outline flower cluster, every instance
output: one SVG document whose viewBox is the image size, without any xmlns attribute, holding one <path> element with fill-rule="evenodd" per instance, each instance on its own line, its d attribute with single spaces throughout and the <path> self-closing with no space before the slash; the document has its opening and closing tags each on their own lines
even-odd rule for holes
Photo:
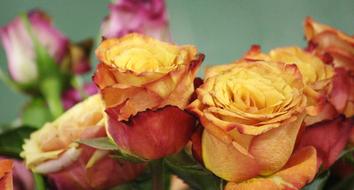
<svg viewBox="0 0 354 190">
<path fill-rule="evenodd" d="M 341 155 L 344 149 L 354 145 L 354 77 L 353 69 L 354 51 L 354 38 L 331 27 L 316 22 L 311 18 L 305 19 L 305 35 L 308 42 L 308 48 L 292 47 L 281 47 L 263 53 L 260 46 L 254 45 L 240 59 L 228 64 L 212 66 L 207 69 L 203 79 L 195 78 L 205 56 L 193 45 L 179 45 L 169 42 L 168 23 L 164 0 L 121 0 L 110 4 L 111 13 L 101 24 L 102 39 L 95 52 L 99 62 L 92 78 L 92 83 L 83 84 L 79 76 L 90 70 L 89 57 L 92 41 L 86 41 L 74 44 L 53 26 L 49 18 L 44 12 L 36 10 L 18 17 L 0 30 L 0 34 L 7 56 L 11 83 L 17 88 L 33 97 L 22 115 L 22 127 L 7 129 L 4 133 L 0 130 L 0 154 L 7 154 L 0 158 L 0 189 L 10 190 L 14 188 L 20 190 L 44 189 L 46 184 L 57 190 L 146 189 L 162 190 L 169 185 L 175 190 L 190 188 L 203 190 L 221 188 L 226 190 L 261 189 L 277 190 L 310 188 L 316 178 L 330 168 L 335 168 L 335 162 L 343 157 L 353 159 L 353 152 Z M 17 142 L 12 146 L 1 149 L 3 143 Z M 23 158 L 23 163 L 11 157 Z M 47 108 L 51 111 L 48 118 Z"/>
<path fill-rule="evenodd" d="M 188 109 L 197 115 L 204 130 L 197 133 L 193 139 L 195 156 L 213 173 L 228 182 L 225 188 L 229 190 L 248 189 L 300 189 L 313 180 L 320 168 L 327 169 L 335 162 L 348 141 L 349 135 L 354 125 L 352 104 L 353 94 L 351 89 L 353 77 L 349 65 L 351 60 L 354 56 L 350 50 L 338 45 L 339 42 L 348 45 L 352 38 L 330 27 L 319 24 L 308 18 L 305 22 L 306 36 L 310 41 L 307 50 L 296 47 L 289 47 L 273 49 L 268 53 L 262 53 L 260 47 L 254 44 L 244 57 L 230 64 L 211 67 L 206 72 L 204 82 L 196 91 L 198 98 L 189 105 Z M 337 34 L 329 38 L 327 33 Z"/>
</svg>

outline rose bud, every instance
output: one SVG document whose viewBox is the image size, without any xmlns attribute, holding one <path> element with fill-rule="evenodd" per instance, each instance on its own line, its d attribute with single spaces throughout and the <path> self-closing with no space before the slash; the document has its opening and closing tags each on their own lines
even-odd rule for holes
<svg viewBox="0 0 354 190">
<path fill-rule="evenodd" d="M 49 54 L 57 63 L 61 62 L 68 50 L 68 39 L 58 30 L 54 27 L 49 17 L 43 12 L 39 10 L 34 10 L 27 13 L 28 22 L 30 26 L 28 26 L 24 18 L 19 16 L 5 26 L 0 29 L 0 35 L 3 46 L 4 47 L 8 62 L 8 66 L 10 74 L 14 81 L 20 84 L 30 84 L 37 80 L 39 75 L 37 65 L 37 54 L 34 39 L 47 50 Z"/>
<path fill-rule="evenodd" d="M 121 160 L 115 160 L 110 157 L 109 152 L 92 148 L 85 145 L 78 144 L 77 141 L 87 139 L 106 136 L 104 125 L 103 104 L 100 95 L 94 95 L 71 108 L 56 120 L 50 123 L 45 124 L 41 129 L 31 134 L 30 138 L 25 141 L 21 155 L 25 160 L 26 166 L 34 172 L 48 176 L 49 179 L 58 190 L 71 189 L 81 190 L 92 189 L 102 189 L 109 188 L 124 183 L 137 177 L 144 168 L 143 164 L 136 164 Z"/>
<path fill-rule="evenodd" d="M 168 18 L 164 0 L 120 0 L 109 5 L 110 12 L 109 16 L 105 18 L 101 26 L 101 35 L 105 38 L 121 37 L 129 33 L 133 33 L 134 32 L 148 35 L 157 39 L 165 41 L 170 41 L 170 35 L 168 23 Z"/>
<path fill-rule="evenodd" d="M 13 165 L 13 161 L 10 160 L 0 159 L 0 189 L 3 190 L 13 190 L 13 182 L 12 175 Z"/>
<path fill-rule="evenodd" d="M 296 65 L 287 65 L 280 62 L 249 60 L 244 59 L 231 64 L 215 66 L 207 69 L 204 82 L 196 91 L 198 98 L 189 105 L 188 109 L 197 115 L 204 129 L 197 144 L 199 148 L 199 156 L 202 160 L 206 168 L 221 178 L 228 181 L 225 190 L 252 189 L 299 189 L 312 180 L 317 172 L 316 148 L 309 146 L 294 150 L 296 140 L 305 116 L 306 98 L 301 74 Z M 193 138 L 193 143 L 197 141 L 198 135 Z"/>
<path fill-rule="evenodd" d="M 194 117 L 182 110 L 188 105 L 194 90 L 194 86 L 193 81 L 204 56 L 201 54 L 197 54 L 197 49 L 192 46 L 179 46 L 159 41 L 149 37 L 138 34 L 129 34 L 119 39 L 115 38 L 103 41 L 96 51 L 97 56 L 100 62 L 95 73 L 94 80 L 97 85 L 100 89 L 105 105 L 108 118 L 107 130 L 109 135 L 118 146 L 118 147 L 127 152 L 145 159 L 158 159 L 173 153 L 180 151 L 189 139 L 193 131 L 195 123 Z"/>
<path fill-rule="evenodd" d="M 315 54 L 319 57 L 325 62 L 334 66 L 336 71 L 336 75 L 334 78 L 333 92 L 330 96 L 330 100 L 335 103 L 337 110 L 341 110 L 346 116 L 346 117 L 350 117 L 354 115 L 354 88 L 349 88 L 354 85 L 354 37 L 347 34 L 329 26 L 315 22 L 312 18 L 308 17 L 305 21 L 305 36 L 307 40 L 309 45 L 307 50 Z M 343 92 L 343 89 L 346 89 L 346 92 Z"/>
</svg>

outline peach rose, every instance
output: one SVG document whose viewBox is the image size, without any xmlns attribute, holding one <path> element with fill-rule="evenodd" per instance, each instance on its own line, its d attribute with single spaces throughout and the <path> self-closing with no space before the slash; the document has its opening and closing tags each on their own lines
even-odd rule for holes
<svg viewBox="0 0 354 190">
<path fill-rule="evenodd" d="M 344 33 L 330 26 L 319 23 L 315 21 L 310 17 L 305 19 L 305 36 L 309 44 L 307 50 L 315 54 L 319 57 L 325 62 L 332 65 L 336 70 L 336 76 L 334 80 L 336 84 L 333 85 L 334 91 L 332 96 L 334 101 L 338 104 L 337 109 L 339 109 L 347 116 L 345 117 L 350 117 L 354 115 L 354 89 L 349 87 L 354 86 L 354 37 Z M 344 88 L 348 90 L 345 93 L 340 91 L 340 90 Z"/>
<path fill-rule="evenodd" d="M 294 148 L 296 139 L 305 116 L 306 99 L 302 77 L 296 65 L 289 65 L 278 62 L 249 60 L 245 59 L 231 64 L 211 67 L 206 71 L 205 83 L 196 90 L 197 99 L 189 105 L 188 109 L 196 114 L 204 128 L 201 138 L 201 157 L 206 167 L 218 176 L 229 182 L 225 189 L 263 189 L 300 188 L 311 181 L 317 172 L 316 149 L 310 146 L 295 151 Z"/>
<path fill-rule="evenodd" d="M 340 114 L 345 113 L 345 107 L 350 104 L 349 95 L 350 97 L 350 88 L 345 85 L 345 81 L 350 81 L 349 76 L 341 69 L 335 68 L 331 65 L 325 63 L 318 57 L 312 53 L 307 52 L 297 47 L 289 47 L 273 49 L 267 54 L 261 53 L 260 47 L 254 46 L 245 56 L 246 59 L 257 60 L 265 60 L 278 61 L 287 64 L 296 64 L 303 77 L 303 81 L 305 86 L 304 93 L 307 97 L 308 101 L 307 110 L 308 115 L 305 120 L 306 125 L 310 125 L 328 119 L 333 119 Z"/>
<path fill-rule="evenodd" d="M 93 79 L 101 91 L 103 98 L 108 119 L 107 131 L 116 144 L 123 150 L 146 159 L 157 159 L 179 151 L 186 143 L 190 137 L 194 128 L 195 120 L 192 116 L 183 111 L 184 107 L 189 104 L 194 88 L 193 82 L 198 68 L 204 57 L 202 54 L 198 54 L 196 48 L 192 46 L 179 46 L 159 41 L 144 35 L 136 34 L 129 34 L 121 38 L 117 38 L 107 39 L 102 42 L 96 51 L 100 63 Z"/>
<path fill-rule="evenodd" d="M 24 159 L 26 164 L 33 172 L 40 173 L 47 175 L 57 189 L 97 189 L 108 188 L 126 182 L 135 178 L 144 169 L 144 165 L 140 164 L 135 164 L 120 160 L 114 160 L 109 156 L 109 152 L 94 149 L 84 145 L 80 145 L 75 141 L 86 139 L 105 136 L 103 104 L 100 95 L 95 95 L 74 106 L 53 122 L 47 123 L 39 130 L 31 134 L 30 139 L 25 140 L 24 149 L 21 155 Z"/>
</svg>

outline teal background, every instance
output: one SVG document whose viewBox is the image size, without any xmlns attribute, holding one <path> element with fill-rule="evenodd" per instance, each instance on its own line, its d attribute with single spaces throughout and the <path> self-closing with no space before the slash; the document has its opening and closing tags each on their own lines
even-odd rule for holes
<svg viewBox="0 0 354 190">
<path fill-rule="evenodd" d="M 166 0 L 170 17 L 170 23 L 173 39 L 179 44 L 187 43 L 196 45 L 200 51 L 207 55 L 199 74 L 201 76 L 206 66 L 214 64 L 227 63 L 239 57 L 254 43 L 260 44 L 265 51 L 275 47 L 294 45 L 304 46 L 302 22 L 306 16 L 311 16 L 323 23 L 332 25 L 350 34 L 354 34 L 354 0 L 349 0 L 232 0 Z M 109 0 L 4 0 L 0 0 L 0 26 L 4 25 L 16 15 L 32 8 L 40 8 L 48 12 L 57 27 L 74 41 L 82 40 L 88 37 L 97 38 L 100 23 L 104 16 L 108 14 L 107 4 Z M 21 107 L 26 101 L 26 97 L 10 90 L 4 83 L 0 82 L 0 124 L 8 123 L 15 120 L 20 111 Z M 0 65 L 2 69 L 6 69 L 6 58 L 1 48 L 0 53 Z M 93 55 L 92 60 L 97 63 Z"/>
</svg>

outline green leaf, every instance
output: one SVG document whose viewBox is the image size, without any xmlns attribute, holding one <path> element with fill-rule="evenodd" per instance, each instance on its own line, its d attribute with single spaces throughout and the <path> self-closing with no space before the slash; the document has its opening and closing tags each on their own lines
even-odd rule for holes
<svg viewBox="0 0 354 190">
<path fill-rule="evenodd" d="M 342 152 L 339 157 L 338 159 L 342 158 L 348 155 L 350 155 L 354 153 L 354 147 L 346 149 L 343 151 Z"/>
<path fill-rule="evenodd" d="M 171 171 L 173 173 L 185 181 L 188 185 L 194 189 L 199 190 L 212 190 L 223 189 L 222 180 L 214 175 L 203 167 L 198 163 L 189 155 L 185 151 L 181 151 L 180 153 L 171 156 L 164 159 L 164 161 Z"/>
<path fill-rule="evenodd" d="M 354 147 L 347 149 L 343 151 L 342 152 L 338 159 L 339 161 L 339 159 L 344 160 L 344 161 L 353 165 L 354 165 Z"/>
<path fill-rule="evenodd" d="M 329 179 L 330 174 L 329 170 L 328 170 L 324 172 L 319 175 L 309 184 L 302 189 L 303 190 L 323 190 L 324 186 L 325 187 L 328 177 Z"/>
<path fill-rule="evenodd" d="M 24 108 L 21 116 L 22 122 L 25 125 L 31 126 L 36 128 L 40 128 L 41 127 L 47 122 L 51 120 L 52 118 L 51 114 L 48 112 L 48 108 L 44 100 L 39 98 L 35 98 L 31 100 Z"/>
<path fill-rule="evenodd" d="M 338 183 L 332 188 L 330 189 L 333 190 L 353 190 L 354 188 L 354 174 L 353 174 L 349 176 L 344 179 Z"/>
<path fill-rule="evenodd" d="M 99 137 L 101 138 L 87 139 L 78 141 L 78 143 L 84 144 L 91 147 L 95 148 L 95 149 L 112 151 L 111 153 L 111 157 L 115 159 L 121 159 L 133 162 L 145 162 L 149 161 L 145 159 L 130 153 L 126 151 L 121 149 L 113 142 L 107 137 Z"/>
<path fill-rule="evenodd" d="M 117 150 L 117 148 L 116 146 L 109 138 L 105 137 L 101 137 L 99 138 L 87 139 L 78 141 L 78 143 L 87 145 L 88 146 L 92 147 L 96 149 L 103 150 Z"/>
<path fill-rule="evenodd" d="M 150 171 L 148 167 L 141 175 L 134 180 L 128 183 L 116 186 L 116 187 L 109 189 L 112 190 L 151 190 L 152 188 L 152 180 L 151 169 Z M 163 175 L 164 185 L 164 189 L 166 190 L 170 189 L 171 179 L 171 174 L 168 170 L 164 169 Z"/>
<path fill-rule="evenodd" d="M 30 134 L 34 131 L 35 131 L 35 128 L 25 127 L 21 127 L 19 128 L 11 129 L 4 132 L 0 134 L 0 154 L 7 155 L 15 157 L 19 157 L 19 155 L 22 150 L 22 146 L 24 142 L 24 139 L 28 138 Z"/>
<path fill-rule="evenodd" d="M 114 151 L 113 152 L 111 155 L 112 158 L 115 159 L 119 159 L 126 160 L 132 162 L 138 163 L 143 162 L 148 162 L 149 160 L 143 158 L 128 152 L 121 149 L 118 149 Z"/>
</svg>

